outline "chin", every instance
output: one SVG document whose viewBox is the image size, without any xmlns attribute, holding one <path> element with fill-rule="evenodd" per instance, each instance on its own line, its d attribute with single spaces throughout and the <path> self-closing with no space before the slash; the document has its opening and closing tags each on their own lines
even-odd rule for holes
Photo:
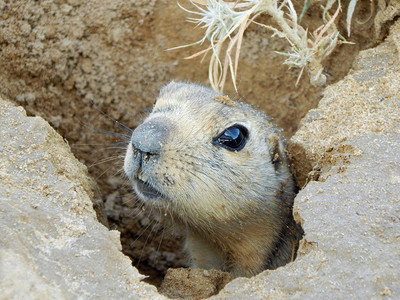
<svg viewBox="0 0 400 300">
<path fill-rule="evenodd" d="M 133 187 L 135 192 L 140 199 L 145 202 L 154 205 L 158 202 L 160 202 L 164 199 L 166 199 L 165 195 L 164 195 L 150 184 L 141 180 L 137 178 L 136 177 L 133 181 Z"/>
</svg>

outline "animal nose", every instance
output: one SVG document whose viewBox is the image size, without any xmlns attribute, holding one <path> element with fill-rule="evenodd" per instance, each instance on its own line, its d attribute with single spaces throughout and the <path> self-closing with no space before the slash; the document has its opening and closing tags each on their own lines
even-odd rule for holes
<svg viewBox="0 0 400 300">
<path fill-rule="evenodd" d="M 148 121 L 138 126 L 134 131 L 131 138 L 131 142 L 134 148 L 139 150 L 144 153 L 152 154 L 156 154 L 161 152 L 162 148 L 166 141 L 169 135 L 171 128 L 170 122 L 165 118 L 157 118 Z"/>
</svg>

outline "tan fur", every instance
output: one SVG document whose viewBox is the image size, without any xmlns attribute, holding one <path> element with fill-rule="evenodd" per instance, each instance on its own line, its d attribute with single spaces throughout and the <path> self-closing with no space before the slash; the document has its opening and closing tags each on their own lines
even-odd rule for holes
<svg viewBox="0 0 400 300">
<path fill-rule="evenodd" d="M 178 83 L 173 82 L 162 89 L 152 112 L 134 132 L 126 153 L 124 169 L 140 199 L 150 206 L 158 208 L 165 217 L 176 226 L 183 228 L 187 232 L 186 247 L 190 257 L 192 267 L 221 269 L 230 272 L 236 276 L 251 276 L 267 268 L 275 268 L 288 262 L 292 257 L 293 244 L 297 242 L 298 234 L 297 227 L 292 218 L 291 209 L 295 192 L 295 184 L 289 169 L 283 142 L 277 131 L 262 113 L 239 101 L 233 105 L 223 101 L 216 101 L 220 95 L 212 90 L 194 84 Z M 247 128 L 249 135 L 245 147 L 239 151 L 231 151 L 214 144 L 213 139 L 226 129 L 235 124 L 239 124 Z M 141 179 L 151 191 L 158 191 L 147 197 L 139 183 Z"/>
</svg>

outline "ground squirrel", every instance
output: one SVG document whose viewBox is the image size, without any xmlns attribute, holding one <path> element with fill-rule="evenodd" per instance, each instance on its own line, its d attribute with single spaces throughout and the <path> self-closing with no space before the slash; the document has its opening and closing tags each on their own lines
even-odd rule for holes
<svg viewBox="0 0 400 300">
<path fill-rule="evenodd" d="M 233 101 L 226 96 L 200 85 L 180 82 L 173 82 L 162 88 L 149 116 L 133 132 L 125 157 L 124 170 L 140 200 L 162 214 L 167 222 L 184 229 L 186 236 L 185 247 L 189 255 L 191 267 L 229 271 L 235 276 L 252 276 L 267 268 L 271 269 L 285 264 L 292 259 L 299 232 L 292 216 L 292 206 L 295 193 L 295 183 L 291 174 L 284 143 L 277 130 L 263 113 L 244 103 Z"/>
</svg>

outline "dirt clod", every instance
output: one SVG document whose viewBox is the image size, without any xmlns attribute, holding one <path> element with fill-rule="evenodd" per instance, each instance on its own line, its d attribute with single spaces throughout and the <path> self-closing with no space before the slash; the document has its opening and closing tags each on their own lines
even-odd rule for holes
<svg viewBox="0 0 400 300">
<path fill-rule="evenodd" d="M 203 299 L 215 295 L 228 283 L 234 278 L 228 273 L 216 270 L 208 270 L 198 269 L 182 268 L 172 269 L 171 267 L 168 271 L 159 289 L 159 292 L 173 299 Z"/>
</svg>

